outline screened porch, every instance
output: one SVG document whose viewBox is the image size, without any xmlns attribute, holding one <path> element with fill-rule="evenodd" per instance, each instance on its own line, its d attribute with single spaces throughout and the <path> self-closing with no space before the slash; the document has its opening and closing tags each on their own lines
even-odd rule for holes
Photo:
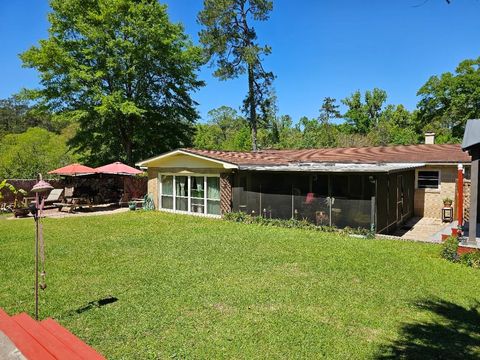
<svg viewBox="0 0 480 360">
<path fill-rule="evenodd" d="M 350 174 L 261 172 L 241 171 L 235 175 L 233 187 L 233 211 L 240 211 L 250 214 L 272 218 L 289 219 L 305 219 L 317 225 L 335 226 L 339 228 L 351 227 L 375 230 L 375 179 L 372 175 L 354 173 Z"/>
</svg>

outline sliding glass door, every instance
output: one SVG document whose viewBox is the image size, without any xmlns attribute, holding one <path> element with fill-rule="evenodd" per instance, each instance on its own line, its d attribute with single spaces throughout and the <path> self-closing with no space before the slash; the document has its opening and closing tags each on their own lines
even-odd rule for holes
<svg viewBox="0 0 480 360">
<path fill-rule="evenodd" d="M 166 175 L 160 175 L 160 208 L 163 209 L 190 213 L 210 215 L 221 215 L 220 198 L 220 179 L 218 175 L 196 175 L 188 176 Z"/>
</svg>

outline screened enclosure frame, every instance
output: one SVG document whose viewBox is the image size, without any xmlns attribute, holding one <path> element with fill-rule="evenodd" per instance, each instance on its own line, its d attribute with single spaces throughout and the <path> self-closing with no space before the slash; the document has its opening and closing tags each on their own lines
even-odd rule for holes
<svg viewBox="0 0 480 360">
<path fill-rule="evenodd" d="M 326 173 L 302 172 L 294 173 L 254 172 L 244 171 L 236 174 L 233 186 L 233 211 L 240 211 L 253 215 L 271 218 L 307 220 L 317 225 L 335 226 L 341 228 L 345 227 L 364 228 L 372 231 L 376 231 L 376 198 L 375 177 L 370 174 L 346 173 Z"/>
<path fill-rule="evenodd" d="M 220 174 L 208 174 L 194 173 L 190 174 L 168 173 L 158 173 L 158 198 L 159 210 L 178 213 L 189 214 L 213 217 L 220 217 L 221 213 Z M 166 187 L 166 180 L 167 177 L 172 181 Z"/>
</svg>

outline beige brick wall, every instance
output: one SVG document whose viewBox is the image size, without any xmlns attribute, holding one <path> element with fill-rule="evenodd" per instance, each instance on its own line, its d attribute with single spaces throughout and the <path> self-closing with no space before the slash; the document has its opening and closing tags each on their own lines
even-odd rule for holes
<svg viewBox="0 0 480 360">
<path fill-rule="evenodd" d="M 427 166 L 418 170 L 440 170 L 440 189 L 415 189 L 414 206 L 414 212 L 415 216 L 420 216 L 441 219 L 441 210 L 443 206 L 443 199 L 447 197 L 451 198 L 453 201 L 453 206 L 455 210 L 456 190 L 457 166 Z"/>
<path fill-rule="evenodd" d="M 155 209 L 158 209 L 159 204 L 158 203 L 158 170 L 155 168 L 149 168 L 147 172 L 148 174 L 148 182 L 147 189 L 148 193 L 153 195 L 154 205 L 155 203 Z"/>
</svg>

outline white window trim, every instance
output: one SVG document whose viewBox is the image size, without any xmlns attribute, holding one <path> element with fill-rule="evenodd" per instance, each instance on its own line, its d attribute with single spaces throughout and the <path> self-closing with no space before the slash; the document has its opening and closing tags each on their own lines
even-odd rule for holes
<svg viewBox="0 0 480 360">
<path fill-rule="evenodd" d="M 416 169 L 415 174 L 415 189 L 418 190 L 423 190 L 426 192 L 438 193 L 441 192 L 442 174 L 441 169 L 437 168 L 419 168 L 421 169 Z M 431 188 L 419 188 L 418 185 L 418 173 L 424 171 L 434 171 L 438 172 L 438 188 L 435 189 Z"/>
<path fill-rule="evenodd" d="M 215 199 L 207 198 L 208 193 L 207 188 L 207 178 L 210 177 L 219 178 L 220 183 L 220 174 L 199 174 L 195 173 L 189 174 L 167 173 L 158 173 L 159 191 L 158 198 L 159 196 L 159 206 L 158 210 L 161 211 L 174 213 L 187 214 L 191 215 L 207 217 L 216 218 L 221 218 L 221 213 L 220 215 L 214 214 L 207 214 L 207 208 L 208 200 L 215 201 L 219 201 L 221 204 L 221 199 Z M 204 213 L 191 212 L 191 177 L 203 177 L 204 181 Z M 187 211 L 181 210 L 176 209 L 176 176 L 188 177 L 188 193 L 187 191 L 188 206 Z M 163 185 L 162 176 L 173 176 L 173 209 L 167 209 L 162 207 Z"/>
</svg>

